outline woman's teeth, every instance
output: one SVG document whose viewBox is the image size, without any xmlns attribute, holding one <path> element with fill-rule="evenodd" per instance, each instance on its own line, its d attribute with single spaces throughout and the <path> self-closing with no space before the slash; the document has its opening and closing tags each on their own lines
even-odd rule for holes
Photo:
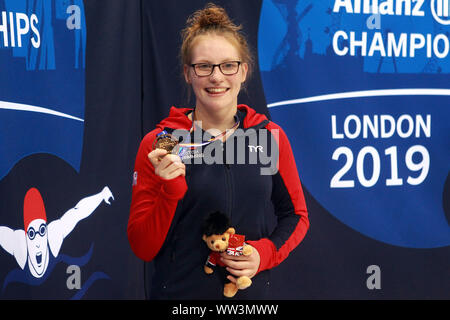
<svg viewBox="0 0 450 320">
<path fill-rule="evenodd" d="M 226 91 L 228 89 L 226 88 L 206 88 L 206 91 L 210 93 L 221 93 Z"/>
</svg>

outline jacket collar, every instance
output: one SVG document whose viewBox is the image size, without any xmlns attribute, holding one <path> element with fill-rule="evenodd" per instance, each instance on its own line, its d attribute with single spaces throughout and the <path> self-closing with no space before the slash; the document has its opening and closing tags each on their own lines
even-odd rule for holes
<svg viewBox="0 0 450 320">
<path fill-rule="evenodd" d="M 178 108 L 173 106 L 170 110 L 169 116 L 160 122 L 156 127 L 164 131 L 164 128 L 181 129 L 189 130 L 192 125 L 192 120 L 189 119 L 187 115 L 194 109 L 190 108 Z M 237 105 L 239 112 L 240 110 L 244 117 L 243 122 L 243 129 L 253 128 L 257 128 L 256 129 L 264 127 L 269 121 L 265 115 L 258 113 L 253 109 L 243 104 Z"/>
</svg>

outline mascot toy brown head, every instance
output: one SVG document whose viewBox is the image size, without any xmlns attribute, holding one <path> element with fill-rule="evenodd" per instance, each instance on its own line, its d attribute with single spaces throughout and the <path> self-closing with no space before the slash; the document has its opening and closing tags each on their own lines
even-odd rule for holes
<svg viewBox="0 0 450 320">
<path fill-rule="evenodd" d="M 230 222 L 228 216 L 220 211 L 216 211 L 209 214 L 206 218 L 202 226 L 203 240 L 207 245 L 211 252 L 204 266 L 204 272 L 211 275 L 214 271 L 213 267 L 220 266 L 224 282 L 224 296 L 232 298 L 237 293 L 238 289 L 244 289 L 250 286 L 252 282 L 250 278 L 246 276 L 238 277 L 236 283 L 234 283 L 227 279 L 228 271 L 225 270 L 225 265 L 220 259 L 220 254 L 226 251 L 226 254 L 238 256 L 241 255 L 250 255 L 252 252 L 252 247 L 245 244 L 245 236 L 236 234 L 234 228 L 230 226 Z"/>
<path fill-rule="evenodd" d="M 235 229 L 230 226 L 229 218 L 224 214 L 218 211 L 210 214 L 205 220 L 203 227 L 203 234 L 202 238 L 206 243 L 210 250 L 217 252 L 224 252 L 228 247 L 228 243 L 231 235 L 235 233 Z"/>
</svg>

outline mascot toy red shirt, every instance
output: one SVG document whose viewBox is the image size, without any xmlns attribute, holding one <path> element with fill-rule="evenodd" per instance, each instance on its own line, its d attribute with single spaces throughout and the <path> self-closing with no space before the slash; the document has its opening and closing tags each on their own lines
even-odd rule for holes
<svg viewBox="0 0 450 320">
<path fill-rule="evenodd" d="M 243 248 L 245 244 L 245 235 L 231 234 L 228 242 L 228 246 L 225 252 L 229 255 L 235 256 L 239 256 L 243 255 Z M 221 252 L 216 251 L 212 251 L 208 257 L 206 264 L 207 265 L 215 266 L 217 265 L 223 267 L 225 266 L 221 260 L 220 261 L 220 256 Z"/>
</svg>

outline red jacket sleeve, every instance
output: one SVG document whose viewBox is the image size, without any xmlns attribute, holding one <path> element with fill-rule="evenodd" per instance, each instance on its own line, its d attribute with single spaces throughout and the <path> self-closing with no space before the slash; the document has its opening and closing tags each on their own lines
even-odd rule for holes
<svg viewBox="0 0 450 320">
<path fill-rule="evenodd" d="M 183 198 L 187 189 L 187 185 L 184 177 L 180 176 L 171 180 L 165 180 L 161 178 L 154 173 L 154 168 L 148 158 L 148 154 L 152 151 L 152 145 L 156 135 L 160 130 L 156 129 L 144 137 L 141 143 L 136 157 L 133 180 L 131 207 L 127 230 L 128 238 L 131 247 L 134 253 L 140 258 L 146 261 L 152 260 L 160 250 L 168 233 L 179 200 Z"/>
<path fill-rule="evenodd" d="M 277 167 L 278 171 L 273 177 L 274 182 L 272 199 L 277 217 L 278 223 L 274 231 L 268 238 L 264 238 L 256 241 L 248 241 L 246 242 L 256 248 L 260 256 L 260 264 L 258 272 L 275 267 L 281 263 L 289 254 L 304 238 L 309 227 L 309 222 L 307 209 L 301 184 L 292 150 L 287 137 L 283 130 L 271 121 L 267 127 L 274 137 L 278 145 L 278 160 Z"/>
</svg>

